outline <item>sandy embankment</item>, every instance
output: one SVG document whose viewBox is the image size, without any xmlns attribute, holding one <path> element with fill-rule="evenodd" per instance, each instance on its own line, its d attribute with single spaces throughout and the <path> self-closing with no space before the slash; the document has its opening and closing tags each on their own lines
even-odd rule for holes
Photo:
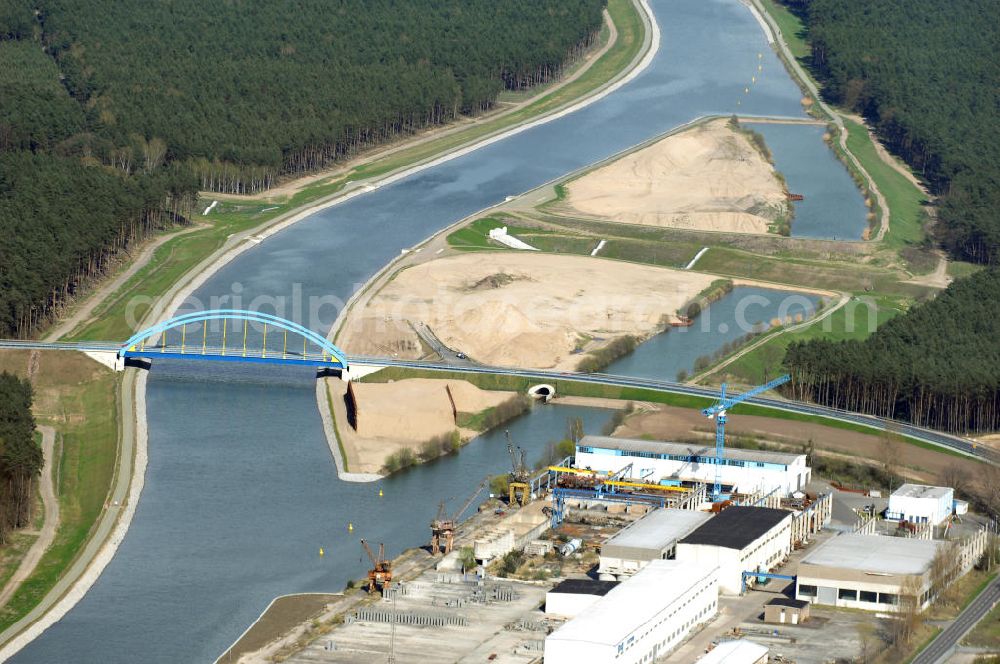
<svg viewBox="0 0 1000 664">
<path fill-rule="evenodd" d="M 621 158 L 568 183 L 566 205 L 572 210 L 582 214 L 632 224 L 700 230 L 764 234 L 768 232 L 769 224 L 781 217 L 787 217 L 790 209 L 785 190 L 773 167 L 751 143 L 747 136 L 730 128 L 727 120 L 715 120 L 683 131 Z"/>
<path fill-rule="evenodd" d="M 335 380 L 328 381 L 337 414 L 338 431 L 352 472 L 378 473 L 389 455 L 405 447 L 419 453 L 422 445 L 429 440 L 458 430 L 464 441 L 473 437 L 479 432 L 457 426 L 456 416 L 475 414 L 496 406 L 514 396 L 513 392 L 482 390 L 466 381 L 433 379 L 408 379 L 387 383 L 352 383 L 356 412 L 357 431 L 350 425 L 344 401 L 345 384 Z"/>
<path fill-rule="evenodd" d="M 350 312 L 338 340 L 357 354 L 379 354 L 385 347 L 400 348 L 399 356 L 415 358 L 420 355 L 419 340 L 411 324 L 424 323 L 444 344 L 481 363 L 517 367 L 573 369 L 582 357 L 580 351 L 595 349 L 615 337 L 630 335 L 645 337 L 659 331 L 684 304 L 712 283 L 712 277 L 702 274 L 587 257 L 531 253 L 479 252 L 442 258 L 402 270 L 368 301 L 364 308 Z"/>
</svg>

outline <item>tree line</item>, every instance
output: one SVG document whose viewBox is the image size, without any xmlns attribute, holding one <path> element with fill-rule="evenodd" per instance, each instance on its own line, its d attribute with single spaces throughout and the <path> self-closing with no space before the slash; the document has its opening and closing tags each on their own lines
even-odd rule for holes
<svg viewBox="0 0 1000 664">
<path fill-rule="evenodd" d="M 957 0 L 944 6 L 931 0 L 782 0 L 805 21 L 812 50 L 810 64 L 828 100 L 863 114 L 889 149 L 906 161 L 926 182 L 938 199 L 934 236 L 953 258 L 994 266 L 1000 264 L 1000 125 L 995 120 L 1000 103 L 1000 65 L 995 52 L 1000 40 L 1000 6 L 993 0 Z M 954 283 L 936 299 L 890 321 L 864 341 L 835 342 L 820 340 L 790 345 L 784 362 L 795 380 L 790 388 L 799 398 L 957 432 L 985 432 L 1000 427 L 1000 327 L 997 310 L 1000 300 L 998 268 L 994 267 Z"/>
<path fill-rule="evenodd" d="M 43 467 L 43 457 L 41 448 L 35 438 L 35 423 L 31 412 L 32 392 L 30 383 L 4 371 L 0 376 L 0 544 L 5 544 L 11 530 L 30 525 L 33 515 L 35 481 Z"/>
<path fill-rule="evenodd" d="M 993 264 L 1000 262 L 1000 126 L 995 120 L 1000 103 L 1000 64 L 995 56 L 1000 38 L 1000 7 L 995 0 L 954 0 L 945 6 L 933 0 L 786 0 L 805 19 L 812 48 L 811 66 L 823 83 L 824 94 L 833 102 L 862 113 L 891 151 L 899 155 L 925 180 L 940 199 L 938 236 L 957 259 Z"/>
<path fill-rule="evenodd" d="M 163 140 L 166 160 L 189 162 L 199 175 L 202 188 L 247 194 L 265 189 L 279 175 L 313 169 L 405 133 L 489 108 L 503 89 L 516 90 L 557 77 L 569 58 L 579 55 L 600 30 L 604 0 L 372 0 L 218 3 L 180 0 L 168 3 L 124 3 L 107 0 L 42 0 L 39 20 L 42 44 L 57 65 L 71 95 L 96 118 L 93 130 L 107 159 L 134 134 Z"/>
<path fill-rule="evenodd" d="M 0 4 L 0 336 L 27 336 L 47 321 L 89 280 L 107 273 L 138 241 L 170 224 L 184 223 L 192 214 L 198 189 L 247 194 L 268 189 L 279 176 L 315 169 L 397 136 L 492 107 L 503 89 L 519 89 L 551 79 L 591 44 L 600 30 L 604 0 L 369 0 L 215 3 L 182 0 L 166 3 L 113 2 L 109 0 L 8 0 Z"/>
<path fill-rule="evenodd" d="M 997 311 L 997 295 L 1000 291 L 1000 269 L 990 268 L 955 282 L 937 297 L 883 324 L 875 333 L 863 341 L 843 341 L 815 340 L 790 344 L 784 361 L 794 377 L 790 388 L 796 398 L 813 400 L 828 405 L 955 432 L 978 433 L 1000 429 L 1000 318 Z"/>
</svg>

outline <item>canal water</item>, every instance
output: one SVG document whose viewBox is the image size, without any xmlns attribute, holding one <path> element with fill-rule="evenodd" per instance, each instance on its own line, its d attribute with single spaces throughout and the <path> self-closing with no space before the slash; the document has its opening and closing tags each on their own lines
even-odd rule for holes
<svg viewBox="0 0 1000 664">
<path fill-rule="evenodd" d="M 358 537 L 385 542 L 390 554 L 423 542 L 439 498 L 466 495 L 487 472 L 503 472 L 509 463 L 495 431 L 456 456 L 384 481 L 384 498 L 377 499 L 377 485 L 338 482 L 317 411 L 312 373 L 156 362 L 148 383 L 149 455 L 146 484 L 131 527 L 119 551 L 87 596 L 69 613 L 13 659 L 18 662 L 196 662 L 212 660 L 240 635 L 276 595 L 305 591 L 337 591 L 364 570 Z M 251 249 L 214 275 L 195 294 L 191 307 L 244 306 L 285 316 L 325 333 L 350 293 L 404 249 L 463 217 L 706 114 L 740 113 L 802 117 L 799 92 L 767 45 L 758 23 L 738 0 L 653 0 L 663 42 L 651 66 L 626 86 L 593 105 L 316 214 Z M 598 429 L 607 412 L 542 408 L 510 425 L 517 442 L 535 449 L 561 434 L 568 414 L 584 416 L 589 433 Z M 760 63 L 764 70 L 748 96 L 743 92 Z"/>
<path fill-rule="evenodd" d="M 867 217 L 868 211 L 861 192 L 846 168 L 822 138 L 827 127 L 814 125 L 757 123 L 749 125 L 756 131 L 763 135 L 773 157 L 775 168 L 785 176 L 789 192 L 804 195 L 804 200 L 793 202 L 795 213 L 791 226 L 791 237 L 860 241 L 868 224 Z"/>
<path fill-rule="evenodd" d="M 614 362 L 606 369 L 605 373 L 663 380 L 676 380 L 680 371 L 693 375 L 696 360 L 700 357 L 713 355 L 725 346 L 736 342 L 746 335 L 765 331 L 774 325 L 800 322 L 814 315 L 820 297 L 796 292 L 738 286 L 727 295 L 705 308 L 690 327 L 670 328 L 639 345 L 634 352 Z"/>
</svg>

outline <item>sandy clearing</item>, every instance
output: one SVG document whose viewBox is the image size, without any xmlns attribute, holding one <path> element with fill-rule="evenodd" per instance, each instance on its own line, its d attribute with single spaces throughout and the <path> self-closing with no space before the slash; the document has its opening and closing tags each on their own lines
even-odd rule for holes
<svg viewBox="0 0 1000 664">
<path fill-rule="evenodd" d="M 659 331 L 681 306 L 711 284 L 713 277 L 701 274 L 588 257 L 544 254 L 478 252 L 442 258 L 402 270 L 360 309 L 351 312 L 338 338 L 343 347 L 360 354 L 368 347 L 393 345 L 401 339 L 417 340 L 410 324 L 422 321 L 446 345 L 482 363 L 505 366 L 574 369 L 581 357 L 576 348 L 593 349 L 612 338 L 629 334 L 644 337 Z M 402 357 L 416 357 L 416 351 L 400 351 Z"/>
<path fill-rule="evenodd" d="M 575 212 L 626 223 L 700 230 L 764 234 L 770 222 L 789 213 L 785 190 L 774 170 L 745 135 L 728 127 L 728 121 L 720 119 L 695 126 L 623 157 L 568 183 L 566 204 Z"/>
<path fill-rule="evenodd" d="M 746 435 L 755 436 L 781 444 L 796 445 L 805 444 L 811 438 L 817 450 L 826 450 L 864 461 L 880 458 L 883 443 L 877 433 L 867 434 L 813 423 L 750 415 L 741 415 L 738 411 L 731 415 L 727 425 L 727 435 Z M 660 405 L 657 411 L 633 414 L 614 432 L 614 436 L 634 438 L 648 437 L 659 440 L 675 440 L 681 438 L 704 437 L 708 444 L 714 439 L 712 423 L 695 410 Z M 913 471 L 925 481 L 939 481 L 939 476 L 952 466 L 957 466 L 968 472 L 970 477 L 978 477 L 983 463 L 906 444 L 901 444 L 899 464 Z"/>
<path fill-rule="evenodd" d="M 483 391 L 465 381 L 430 379 L 409 379 L 387 383 L 352 383 L 359 404 L 358 421 L 361 432 L 357 431 L 349 424 L 345 399 L 347 384 L 337 379 L 327 379 L 325 383 L 328 388 L 336 422 L 338 443 L 343 449 L 349 471 L 340 478 L 367 481 L 377 478 L 387 457 L 406 447 L 418 453 L 421 445 L 432 437 L 450 433 L 457 428 L 445 386 L 452 388 L 458 412 L 474 413 L 496 405 L 511 397 L 515 393 Z M 462 439 L 472 438 L 476 432 L 459 428 Z"/>
<path fill-rule="evenodd" d="M 421 443 L 435 436 L 446 434 L 457 428 L 452 408 L 452 398 L 458 413 L 476 413 L 496 406 L 512 396 L 514 392 L 496 392 L 484 391 L 466 381 L 430 379 L 407 379 L 388 383 L 354 383 L 352 387 L 357 404 L 357 434 L 365 438 L 390 438 L 402 441 Z"/>
</svg>

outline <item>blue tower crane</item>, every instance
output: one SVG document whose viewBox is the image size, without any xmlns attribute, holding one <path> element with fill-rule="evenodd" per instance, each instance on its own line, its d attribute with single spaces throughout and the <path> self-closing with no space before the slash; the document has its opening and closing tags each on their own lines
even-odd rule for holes
<svg viewBox="0 0 1000 664">
<path fill-rule="evenodd" d="M 759 394 L 784 384 L 790 380 L 790 375 L 786 374 L 771 381 L 734 397 L 726 397 L 726 384 L 722 383 L 719 401 L 714 405 L 702 410 L 702 414 L 709 418 L 714 418 L 716 422 L 716 466 L 714 488 L 712 495 L 714 501 L 721 495 L 721 467 L 724 457 L 725 433 L 725 426 L 727 419 L 727 411 L 737 404 L 744 402 Z"/>
</svg>

